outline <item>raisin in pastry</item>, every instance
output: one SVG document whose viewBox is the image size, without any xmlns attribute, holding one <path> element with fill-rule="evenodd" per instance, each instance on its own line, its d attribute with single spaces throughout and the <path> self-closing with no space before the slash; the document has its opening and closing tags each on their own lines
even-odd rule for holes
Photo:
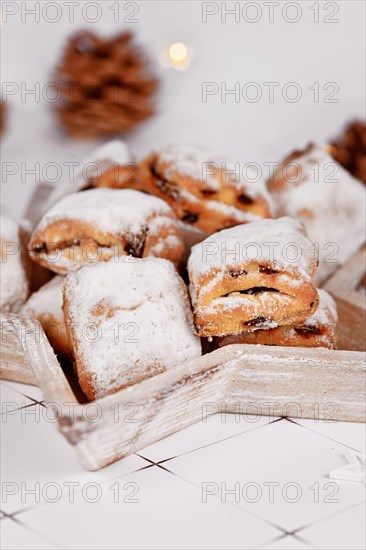
<svg viewBox="0 0 366 550">
<path fill-rule="evenodd" d="M 319 301 L 319 305 L 315 312 L 302 323 L 293 327 L 289 326 L 281 326 L 276 328 L 265 330 L 258 330 L 251 332 L 244 332 L 239 335 L 227 336 L 218 339 L 218 346 L 221 347 L 231 344 L 256 344 L 291 347 L 322 347 L 335 350 L 338 338 L 337 331 L 337 327 L 338 319 L 336 305 L 332 297 L 324 289 L 318 289 Z"/>
<path fill-rule="evenodd" d="M 224 230 L 213 235 L 193 247 L 188 263 L 191 299 L 194 307 L 194 321 L 199 336 L 221 336 L 302 323 L 316 310 L 318 303 L 318 296 L 314 281 L 317 263 L 316 252 L 301 223 L 290 218 L 281 218 L 277 220 L 262 220 Z"/>
<path fill-rule="evenodd" d="M 85 263 L 95 264 L 101 261 L 128 255 L 135 257 L 157 256 L 168 259 L 175 263 L 179 261 L 184 248 L 180 235 L 178 224 L 173 211 L 164 201 L 134 190 L 94 189 L 68 195 L 55 204 L 43 217 L 32 235 L 28 248 L 33 260 L 57 273 L 62 274 L 75 270 Z"/>
<path fill-rule="evenodd" d="M 181 221 L 198 228 L 209 234 L 221 229 L 262 218 L 271 217 L 270 198 L 263 182 L 245 181 L 240 172 L 240 164 L 226 159 L 203 149 L 197 147 L 169 146 L 155 151 L 142 161 L 140 165 L 140 185 L 142 189 L 167 201 L 172 207 Z"/>
</svg>

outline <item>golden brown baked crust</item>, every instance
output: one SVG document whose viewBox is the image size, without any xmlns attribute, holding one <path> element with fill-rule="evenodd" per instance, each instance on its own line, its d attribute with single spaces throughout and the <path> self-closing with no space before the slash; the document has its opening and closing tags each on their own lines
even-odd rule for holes
<svg viewBox="0 0 366 550">
<path fill-rule="evenodd" d="M 132 161 L 122 166 L 115 166 L 106 170 L 99 176 L 95 178 L 89 179 L 83 188 L 83 190 L 94 188 L 106 188 L 123 189 L 127 188 L 140 190 L 141 186 L 139 183 L 139 168 L 136 162 Z"/>
<path fill-rule="evenodd" d="M 63 274 L 76 269 L 86 263 L 95 263 L 108 260 L 113 257 L 130 255 L 138 258 L 150 256 L 162 257 L 177 263 L 182 255 L 184 247 L 181 239 L 179 226 L 173 212 L 162 200 L 131 190 L 96 189 L 65 196 L 47 213 L 35 230 L 29 243 L 28 249 L 33 260 L 59 274 Z"/>
<path fill-rule="evenodd" d="M 271 211 L 268 197 L 265 188 L 259 184 L 255 185 L 244 182 L 242 178 L 238 182 L 236 176 L 229 173 L 230 166 L 220 159 L 214 162 L 208 152 L 187 148 L 172 147 L 162 151 L 152 153 L 141 162 L 140 169 L 140 181 L 141 189 L 161 198 L 170 204 L 181 221 L 193 225 L 210 234 L 218 230 L 262 218 L 271 217 Z"/>
<path fill-rule="evenodd" d="M 335 349 L 338 340 L 337 327 L 338 320 L 335 302 L 327 292 L 319 288 L 320 303 L 314 314 L 300 324 L 295 326 L 282 326 L 275 328 L 264 330 L 258 330 L 251 332 L 244 332 L 239 335 L 226 336 L 222 338 L 217 338 L 218 347 L 233 344 L 258 344 L 275 346 L 296 347 L 322 347 L 331 349 Z"/>
<path fill-rule="evenodd" d="M 219 232 L 193 247 L 188 264 L 191 297 L 194 308 L 194 320 L 198 335 L 207 337 L 237 334 L 263 328 L 273 328 L 284 325 L 292 326 L 304 321 L 316 310 L 318 303 L 318 295 L 314 284 L 317 262 L 312 245 L 300 223 L 287 217 L 276 220 L 264 220 L 243 225 Z M 290 245 L 297 245 L 300 256 L 296 262 L 290 262 L 286 255 Z M 248 244 L 256 247 L 256 260 L 245 253 Z M 234 246 L 238 252 L 233 254 Z"/>
</svg>

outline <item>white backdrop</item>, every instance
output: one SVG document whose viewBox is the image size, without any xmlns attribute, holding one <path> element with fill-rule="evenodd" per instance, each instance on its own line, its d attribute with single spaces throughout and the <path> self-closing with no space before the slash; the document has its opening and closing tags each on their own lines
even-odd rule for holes
<svg viewBox="0 0 366 550">
<path fill-rule="evenodd" d="M 301 147 L 310 140 L 322 141 L 337 134 L 349 118 L 364 116 L 365 80 L 365 2 L 348 0 L 336 2 L 226 2 L 227 9 L 237 6 L 240 10 L 238 22 L 233 15 L 227 15 L 225 23 L 222 2 L 212 2 L 205 8 L 200 1 L 149 1 L 137 2 L 136 23 L 113 22 L 115 2 L 99 2 L 101 17 L 95 24 L 85 22 L 85 14 L 90 20 L 98 15 L 94 6 L 89 7 L 83 17 L 82 10 L 88 2 L 74 2 L 75 21 L 70 24 L 68 3 L 58 2 L 58 11 L 50 5 L 35 22 L 35 16 L 25 11 L 35 8 L 35 2 L 4 2 L 1 32 L 3 97 L 7 95 L 9 106 L 8 127 L 2 143 L 2 171 L 1 202 L 7 212 L 16 216 L 21 215 L 38 177 L 24 172 L 39 163 L 41 180 L 43 167 L 51 162 L 79 161 L 99 143 L 94 141 L 70 140 L 60 133 L 49 102 L 36 100 L 31 94 L 22 99 L 21 89 L 33 89 L 38 81 L 41 92 L 60 56 L 67 36 L 80 29 L 87 29 L 109 35 L 128 27 L 136 33 L 138 41 L 145 46 L 156 63 L 162 79 L 157 116 L 125 138 L 139 157 L 157 144 L 173 142 L 206 145 L 245 163 L 277 161 L 295 147 Z M 195 54 L 190 67 L 185 73 L 158 67 L 159 53 L 175 41 L 185 42 Z M 220 91 L 226 85 L 229 90 L 238 82 L 242 94 L 237 103 L 231 94 L 222 102 L 219 92 L 202 101 L 202 82 L 214 82 Z M 294 103 L 282 98 L 288 82 L 294 82 L 303 95 Z M 124 2 L 120 2 L 120 17 L 124 17 L 133 10 Z M 276 82 L 274 101 L 270 103 L 268 82 Z M 319 82 L 319 102 L 314 102 L 314 92 L 309 87 Z M 202 9 L 218 11 L 202 22 Z M 255 104 L 248 101 L 256 90 L 263 95 Z M 324 102 L 336 85 L 340 89 L 332 96 L 337 102 Z M 255 82 L 257 87 L 245 88 L 248 82 Z M 40 2 L 41 8 L 55 2 Z M 296 90 L 289 88 L 288 93 L 291 98 Z M 57 16 L 61 19 L 56 23 L 49 22 Z M 318 10 L 319 22 L 314 22 Z M 274 21 L 270 22 L 271 9 Z M 17 172 L 9 175 L 9 169 Z M 17 163 L 11 168 L 9 162 Z"/>
</svg>

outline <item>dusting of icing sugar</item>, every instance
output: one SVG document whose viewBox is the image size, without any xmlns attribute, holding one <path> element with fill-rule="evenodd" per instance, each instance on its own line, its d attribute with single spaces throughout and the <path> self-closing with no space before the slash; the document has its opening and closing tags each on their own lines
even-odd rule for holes
<svg viewBox="0 0 366 550">
<path fill-rule="evenodd" d="M 87 266 L 67 276 L 65 290 L 69 313 L 69 322 L 74 332 L 74 337 L 78 343 L 78 357 L 92 377 L 98 398 L 119 387 L 136 381 L 136 377 L 147 376 L 151 368 L 158 366 L 165 370 L 201 355 L 200 339 L 193 334 L 193 322 L 186 287 L 170 261 L 154 258 L 129 261 L 108 261 L 93 267 Z M 97 338 L 93 342 L 85 338 L 85 328 L 93 323 L 96 327 Z"/>
<path fill-rule="evenodd" d="M 336 324 L 338 320 L 337 308 L 334 300 L 330 294 L 323 289 L 317 289 L 319 297 L 319 304 L 317 310 L 302 324 L 312 326 L 321 325 Z"/>
<path fill-rule="evenodd" d="M 97 163 L 108 164 L 108 166 L 112 166 L 113 164 L 124 165 L 133 160 L 132 156 L 125 142 L 121 140 L 111 140 L 105 144 L 94 151 L 83 163 L 84 165 L 88 164 Z"/>
<path fill-rule="evenodd" d="M 170 165 L 166 172 L 167 177 L 170 177 L 172 173 L 177 172 L 196 180 L 205 181 L 211 189 L 217 191 L 220 187 L 215 177 L 211 174 L 212 170 L 207 169 L 210 163 L 216 166 L 220 157 L 217 153 L 204 149 L 206 148 L 180 145 L 168 145 L 155 150 L 154 152 L 159 154 L 160 162 L 169 164 Z"/>
<path fill-rule="evenodd" d="M 128 189 L 121 190 L 101 188 L 71 194 L 66 196 L 53 206 L 43 217 L 35 231 L 43 231 L 49 224 L 63 220 L 76 220 L 91 224 L 100 231 L 104 233 L 122 233 L 128 231 L 138 231 L 146 224 L 147 218 L 153 215 L 168 215 L 173 213 L 168 204 L 159 198 L 136 191 Z"/>
<path fill-rule="evenodd" d="M 190 277 L 191 300 L 195 303 L 200 277 L 209 273 L 213 270 L 217 271 L 217 277 L 222 278 L 229 266 L 242 263 L 251 260 L 269 262 L 275 267 L 288 270 L 298 275 L 300 279 L 311 280 L 315 252 L 313 244 L 305 234 L 302 225 L 299 221 L 286 217 L 275 220 L 265 219 L 237 226 L 217 232 L 192 248 L 188 263 L 188 269 Z M 218 282 L 216 277 L 214 284 Z"/>
<path fill-rule="evenodd" d="M 63 286 L 65 278 L 62 276 L 56 276 L 40 288 L 37 292 L 33 293 L 21 309 L 21 314 L 31 314 L 37 317 L 38 315 L 48 314 L 52 315 L 57 321 L 64 322 L 64 318 L 62 309 L 63 299 Z"/>
<path fill-rule="evenodd" d="M 181 242 L 179 238 L 175 235 L 169 235 L 161 239 L 155 244 L 150 248 L 150 255 L 155 256 L 153 255 L 159 256 L 163 253 L 167 246 L 168 246 L 172 248 L 179 246 Z"/>
<path fill-rule="evenodd" d="M 81 191 L 89 179 L 95 178 L 117 165 L 122 166 L 127 164 L 133 162 L 133 158 L 125 142 L 121 140 L 112 140 L 98 148 L 88 157 L 83 160 L 80 164 L 80 168 L 76 171 L 75 176 L 73 181 L 64 181 L 56 187 L 47 200 L 45 204 L 45 211 L 67 194 Z"/>
<path fill-rule="evenodd" d="M 272 202 L 263 179 L 259 179 L 258 181 L 253 169 L 246 171 L 251 176 L 248 178 L 243 178 L 243 167 L 241 163 L 228 158 L 218 153 L 205 148 L 196 146 L 174 145 L 170 145 L 154 150 L 159 156 L 160 163 L 170 164 L 165 173 L 168 178 L 176 171 L 193 179 L 203 181 L 214 191 L 219 191 L 219 183 L 217 179 L 217 171 L 221 170 L 224 181 L 235 183 L 238 193 L 242 192 L 254 199 L 259 196 L 264 196 L 270 205 Z"/>
<path fill-rule="evenodd" d="M 0 218 L 0 233 L 1 255 L 1 262 L 0 267 L 1 271 L 0 282 L 0 311 L 6 311 L 17 312 L 28 296 L 29 286 L 21 254 L 22 243 L 20 239 L 20 225 L 10 217 L 1 215 Z"/>
<path fill-rule="evenodd" d="M 316 146 L 294 161 L 300 168 L 300 179 L 293 184 L 289 183 L 283 192 L 273 194 L 279 213 L 288 215 L 300 219 L 306 228 L 310 237 L 314 243 L 319 243 L 319 251 L 320 263 L 316 279 L 318 283 L 323 281 L 342 264 L 349 260 L 365 241 L 366 227 L 365 205 L 366 201 L 366 189 L 364 185 L 352 176 L 328 154 L 324 147 Z"/>
<path fill-rule="evenodd" d="M 220 212 L 227 217 L 235 219 L 239 223 L 248 223 L 248 222 L 262 219 L 262 217 L 253 213 L 245 211 L 239 209 L 235 206 L 226 204 L 220 201 L 210 199 L 205 201 L 205 208 Z M 187 199 L 191 203 L 195 203 L 200 204 L 202 199 L 200 199 L 185 189 L 180 190 L 181 197 Z"/>
</svg>

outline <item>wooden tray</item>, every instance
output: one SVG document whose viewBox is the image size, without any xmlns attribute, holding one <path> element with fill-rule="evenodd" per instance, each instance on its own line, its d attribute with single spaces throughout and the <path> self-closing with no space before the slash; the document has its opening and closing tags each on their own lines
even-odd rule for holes
<svg viewBox="0 0 366 550">
<path fill-rule="evenodd" d="M 1 376 L 10 379 L 12 374 L 22 372 L 22 381 L 37 382 L 43 391 L 44 400 L 54 408 L 57 415 L 59 430 L 75 448 L 81 462 L 87 469 L 95 470 L 138 450 L 211 414 L 221 411 L 243 414 L 266 415 L 365 422 L 365 354 L 357 351 L 334 351 L 318 348 L 289 348 L 247 345 L 232 345 L 207 354 L 196 360 L 179 366 L 172 370 L 88 404 L 79 403 L 39 323 L 35 320 L 12 315 L 1 315 L 1 336 L 4 347 L 4 358 L 1 365 Z"/>
<path fill-rule="evenodd" d="M 356 291 L 365 272 L 366 250 L 362 249 L 347 265 L 340 268 L 324 287 L 331 293 L 337 302 L 340 321 L 340 350 L 335 351 L 317 348 L 289 348 L 247 345 L 232 345 L 207 354 L 196 360 L 89 404 L 78 400 L 39 323 L 35 320 L 10 314 L 0 315 L 1 345 L 0 378 L 39 385 L 42 389 L 45 402 L 54 406 L 57 415 L 59 430 L 77 450 L 81 463 L 90 470 L 98 469 L 216 412 L 224 411 L 239 414 L 266 415 L 366 422 L 365 360 L 366 338 L 366 293 Z M 37 211 L 33 205 L 42 205 L 50 192 L 50 185 L 37 186 L 28 214 L 36 224 L 41 214 L 41 207 Z"/>
<path fill-rule="evenodd" d="M 360 290 L 361 282 L 366 273 L 366 247 L 364 247 L 346 264 L 338 269 L 335 273 L 326 283 L 324 287 L 333 297 L 337 303 L 339 322 L 341 329 L 339 335 L 339 342 L 338 347 L 343 350 L 366 351 L 366 289 Z"/>
</svg>

